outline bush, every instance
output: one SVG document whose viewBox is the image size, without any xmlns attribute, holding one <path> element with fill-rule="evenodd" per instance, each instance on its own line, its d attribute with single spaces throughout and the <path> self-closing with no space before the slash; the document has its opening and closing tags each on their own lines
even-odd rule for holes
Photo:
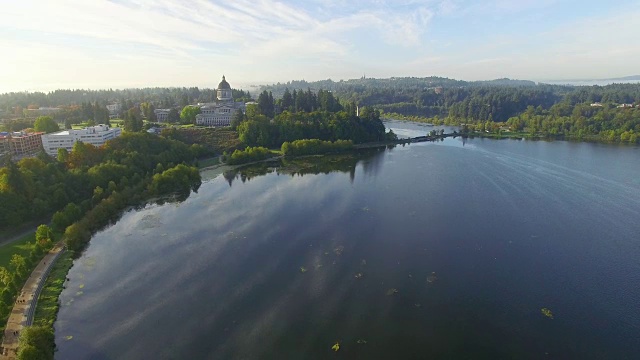
<svg viewBox="0 0 640 360">
<path fill-rule="evenodd" d="M 20 335 L 17 357 L 19 359 L 38 359 L 45 360 L 54 358 L 55 340 L 53 329 L 47 326 L 30 326 L 23 329 Z"/>
<path fill-rule="evenodd" d="M 283 143 L 281 149 L 282 153 L 286 156 L 294 156 L 311 155 L 335 153 L 339 153 L 349 151 L 353 149 L 353 142 L 349 140 L 338 140 L 334 142 L 315 139 L 311 139 L 309 140 L 297 140 L 290 143 L 286 142 Z"/>
<path fill-rule="evenodd" d="M 263 160 L 268 158 L 272 155 L 271 151 L 266 148 L 262 147 L 248 147 L 244 150 L 235 150 L 231 155 L 227 161 L 228 164 L 233 165 L 243 164 L 251 162 Z"/>
</svg>

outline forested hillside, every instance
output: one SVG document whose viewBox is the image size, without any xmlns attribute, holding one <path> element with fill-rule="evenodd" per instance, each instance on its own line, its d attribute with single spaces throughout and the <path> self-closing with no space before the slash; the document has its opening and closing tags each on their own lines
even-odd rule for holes
<svg viewBox="0 0 640 360">
<path fill-rule="evenodd" d="M 536 136 L 603 141 L 637 142 L 640 131 L 640 84 L 618 84 L 582 87 L 561 85 L 537 84 L 533 82 L 504 79 L 489 81 L 467 82 L 435 77 L 422 78 L 361 79 L 336 82 L 329 80 L 314 82 L 303 82 L 297 81 L 263 87 L 267 91 L 277 94 L 306 89 L 328 89 L 343 102 L 353 102 L 360 106 L 368 106 L 381 111 L 384 116 L 408 119 L 414 118 L 434 123 L 461 124 L 475 124 L 478 131 L 489 132 L 508 130 L 516 132 L 527 132 Z"/>
<path fill-rule="evenodd" d="M 105 146 L 99 148 L 80 142 L 75 143 L 72 152 L 61 149 L 56 160 L 43 153 L 34 158 L 24 158 L 16 163 L 7 158 L 3 158 L 0 169 L 0 230 L 20 225 L 25 222 L 42 219 L 72 203 L 76 204 L 85 211 L 115 191 L 120 191 L 132 184 L 138 184 L 143 178 L 152 176 L 178 164 L 192 162 L 202 150 L 198 145 L 189 146 L 183 143 L 144 133 L 126 133 L 121 136 L 108 142 Z"/>
</svg>

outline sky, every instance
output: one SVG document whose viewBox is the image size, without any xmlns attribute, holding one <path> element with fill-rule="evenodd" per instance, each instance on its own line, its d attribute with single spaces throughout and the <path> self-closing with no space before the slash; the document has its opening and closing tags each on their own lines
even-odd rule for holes
<svg viewBox="0 0 640 360">
<path fill-rule="evenodd" d="M 172 86 L 216 87 L 223 73 L 234 88 L 247 88 L 251 85 L 299 80 L 348 79 L 361 77 L 438 76 L 464 80 L 483 80 L 500 78 L 550 80 L 609 78 L 640 74 L 640 1 L 542 0 L 303 0 L 0 0 L 0 92 L 86 88 L 91 89 Z"/>
</svg>

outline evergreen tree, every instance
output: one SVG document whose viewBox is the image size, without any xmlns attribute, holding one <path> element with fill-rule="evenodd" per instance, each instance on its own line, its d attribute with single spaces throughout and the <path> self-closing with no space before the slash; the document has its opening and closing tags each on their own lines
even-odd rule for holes
<svg viewBox="0 0 640 360">
<path fill-rule="evenodd" d="M 285 88 L 285 90 L 281 103 L 282 110 L 293 111 L 293 98 L 288 88 Z"/>
</svg>

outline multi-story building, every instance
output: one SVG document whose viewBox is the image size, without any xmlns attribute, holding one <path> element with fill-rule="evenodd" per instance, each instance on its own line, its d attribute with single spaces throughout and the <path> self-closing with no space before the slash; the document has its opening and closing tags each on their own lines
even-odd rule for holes
<svg viewBox="0 0 640 360">
<path fill-rule="evenodd" d="M 97 146 L 102 146 L 109 140 L 117 137 L 121 135 L 121 128 L 111 128 L 107 125 L 101 124 L 100 125 L 89 127 L 79 130 L 67 130 L 44 135 L 42 135 L 42 145 L 47 154 L 55 157 L 59 148 L 64 148 L 68 151 L 71 151 L 75 143 L 79 141 Z"/>
<path fill-rule="evenodd" d="M 234 102 L 233 100 L 231 87 L 223 75 L 222 80 L 218 85 L 217 92 L 217 102 L 211 103 L 200 104 L 201 113 L 196 116 L 196 124 L 204 126 L 229 126 L 234 113 L 238 110 L 245 111 L 245 104 L 240 102 Z"/>
<path fill-rule="evenodd" d="M 30 133 L 22 132 L 11 132 L 13 133 L 4 132 L 0 134 L 0 154 L 5 154 L 10 153 L 15 156 L 28 156 L 36 154 L 41 149 L 42 143 L 41 137 L 43 133 L 41 132 Z"/>
<path fill-rule="evenodd" d="M 120 103 L 116 103 L 114 104 L 110 104 L 106 105 L 106 107 L 109 113 L 109 118 L 112 119 L 116 118 L 119 116 L 122 109 L 122 105 Z"/>
<path fill-rule="evenodd" d="M 8 132 L 0 132 L 0 156 L 2 156 L 10 152 L 10 144 L 9 139 Z"/>
<path fill-rule="evenodd" d="M 169 114 L 169 111 L 170 113 L 171 109 L 156 109 L 155 108 L 154 113 L 156 117 L 156 122 L 167 122 Z"/>
</svg>

